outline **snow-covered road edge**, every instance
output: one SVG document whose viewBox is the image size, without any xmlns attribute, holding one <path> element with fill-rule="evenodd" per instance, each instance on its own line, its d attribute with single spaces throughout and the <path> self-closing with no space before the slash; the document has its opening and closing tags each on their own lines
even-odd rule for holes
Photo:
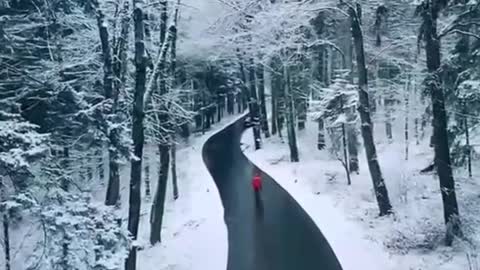
<svg viewBox="0 0 480 270">
<path fill-rule="evenodd" d="M 280 186 L 286 190 L 301 206 L 309 215 L 320 229 L 329 242 L 342 266 L 344 270 L 356 270 L 360 269 L 379 270 L 384 270 L 393 269 L 394 267 L 387 254 L 381 247 L 370 241 L 364 239 L 361 229 L 355 224 L 348 220 L 339 208 L 335 207 L 334 201 L 326 194 L 317 195 L 309 191 L 307 187 L 296 183 L 297 177 L 295 173 L 296 169 L 295 164 L 291 164 L 291 166 L 274 167 L 269 163 L 265 157 L 265 150 L 261 149 L 255 152 L 252 145 L 253 139 L 252 133 L 248 130 L 243 134 L 241 142 L 248 147 L 243 151 L 247 158 L 260 168 L 274 178 Z"/>
<path fill-rule="evenodd" d="M 180 198 L 175 202 L 172 197 L 172 189 L 170 181 L 167 191 L 167 199 L 165 207 L 164 226 L 162 233 L 163 239 L 162 244 L 151 247 L 148 243 L 149 231 L 149 215 L 143 215 L 141 225 L 139 240 L 146 248 L 140 252 L 138 261 L 140 270 L 161 269 L 190 270 L 225 270 L 227 265 L 228 245 L 227 229 L 224 220 L 224 211 L 218 190 L 205 165 L 202 158 L 202 149 L 205 142 L 210 138 L 245 115 L 241 114 L 228 117 L 213 126 L 213 130 L 207 132 L 203 135 L 192 138 L 187 147 L 178 151 L 177 156 L 177 162 L 179 178 Z M 148 212 L 146 208 L 143 213 Z"/>
</svg>

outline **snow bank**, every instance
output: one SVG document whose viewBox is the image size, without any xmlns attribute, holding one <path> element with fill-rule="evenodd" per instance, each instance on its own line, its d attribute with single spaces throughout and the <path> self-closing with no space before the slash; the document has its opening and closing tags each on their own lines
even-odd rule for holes
<svg viewBox="0 0 480 270">
<path fill-rule="evenodd" d="M 242 141 L 245 154 L 256 164 L 276 179 L 278 183 L 292 195 L 309 214 L 328 240 L 345 270 L 371 269 L 386 270 L 390 269 L 407 270 L 413 269 L 429 270 L 478 269 L 468 267 L 467 254 L 471 260 L 476 260 L 477 251 L 472 247 L 479 244 L 478 226 L 480 222 L 480 211 L 474 206 L 480 203 L 478 184 L 472 179 L 465 178 L 461 171 L 456 172 L 457 192 L 464 231 L 469 241 L 459 241 L 452 247 L 443 247 L 444 225 L 438 179 L 430 175 L 422 175 L 417 173 L 432 161 L 432 154 L 427 142 L 417 145 L 411 144 L 408 162 L 405 158 L 403 142 L 390 144 L 379 134 L 378 149 L 379 160 L 395 213 L 392 217 L 378 218 L 378 211 L 367 166 L 363 152 L 359 153 L 361 171 L 359 175 L 352 175 L 352 185 L 348 186 L 344 170 L 340 163 L 330 156 L 328 152 L 316 150 L 317 130 L 317 123 L 307 122 L 307 129 L 297 133 L 300 156 L 300 163 L 290 163 L 288 145 L 276 136 L 264 140 L 262 150 L 253 151 L 253 136 L 249 129 L 243 136 Z"/>
<path fill-rule="evenodd" d="M 177 200 L 173 200 L 172 184 L 170 180 L 167 189 L 167 195 L 162 236 L 162 243 L 152 247 L 149 243 L 149 215 L 151 203 L 145 199 L 142 205 L 142 215 L 138 242 L 143 248 L 138 255 L 138 270 L 164 269 L 187 270 L 226 270 L 228 247 L 227 232 L 223 217 L 223 208 L 218 191 L 202 159 L 202 148 L 207 139 L 242 116 L 237 115 L 229 117 L 214 125 L 212 130 L 207 132 L 203 135 L 197 135 L 184 144 L 178 147 L 177 158 L 178 181 L 180 196 Z M 158 160 L 155 147 L 148 147 L 145 152 L 151 157 L 152 196 L 156 187 L 152 184 L 156 182 L 157 176 Z M 129 168 L 125 168 L 123 180 L 124 184 L 122 210 L 126 214 L 128 191 Z"/>
<path fill-rule="evenodd" d="M 383 253 L 378 246 L 374 245 L 363 238 L 361 230 L 345 217 L 335 206 L 335 204 L 331 197 L 324 194 L 319 194 L 315 186 L 302 185 L 303 180 L 300 178 L 306 174 L 315 173 L 320 182 L 326 176 L 320 175 L 314 170 L 311 170 L 310 164 L 304 162 L 300 163 L 287 163 L 289 159 L 287 149 L 278 138 L 273 138 L 264 143 L 264 148 L 255 152 L 252 149 L 253 135 L 247 131 L 242 138 L 242 143 L 248 146 L 244 152 L 247 156 L 253 162 L 260 168 L 268 173 L 287 191 L 291 194 L 315 222 L 329 242 L 341 264 L 344 270 L 356 270 L 360 269 L 381 270 L 393 269 L 390 264 L 386 256 L 378 256 Z M 308 148 L 301 148 L 303 154 L 307 154 L 305 151 L 315 146 L 315 142 Z M 323 166 L 327 167 L 329 165 L 327 160 L 325 160 Z M 310 154 L 316 154 L 311 151 Z M 322 166 L 317 163 L 316 166 Z"/>
</svg>

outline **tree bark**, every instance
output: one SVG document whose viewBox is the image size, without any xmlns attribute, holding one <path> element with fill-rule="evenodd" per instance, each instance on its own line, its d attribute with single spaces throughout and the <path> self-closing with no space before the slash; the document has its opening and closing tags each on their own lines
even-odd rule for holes
<svg viewBox="0 0 480 270">
<path fill-rule="evenodd" d="M 317 144 L 317 148 L 318 150 L 322 150 L 325 149 L 326 145 L 325 140 L 324 121 L 323 118 L 319 118 L 317 119 L 318 125 L 318 133 Z"/>
<path fill-rule="evenodd" d="M 105 173 L 104 166 L 103 150 L 103 146 L 101 146 L 96 152 L 97 159 L 97 163 L 96 167 L 99 180 L 99 182 L 103 184 L 104 182 L 104 177 Z"/>
<path fill-rule="evenodd" d="M 358 149 L 358 143 L 357 128 L 355 123 L 350 123 L 347 127 L 347 143 L 349 158 L 349 169 L 350 173 L 356 172 L 354 173 L 359 174 L 359 170 Z"/>
<path fill-rule="evenodd" d="M 359 15 L 355 9 L 349 6 L 348 13 L 350 17 L 352 37 L 353 37 L 357 64 L 358 80 L 359 102 L 360 102 L 358 110 L 360 115 L 362 127 L 361 128 L 363 138 L 366 152 L 366 156 L 372 180 L 375 193 L 381 216 L 389 214 L 393 211 L 390 202 L 386 185 L 381 172 L 377 157 L 376 148 L 374 142 L 370 112 L 368 88 L 367 69 L 366 70 L 362 28 L 361 28 Z"/>
<path fill-rule="evenodd" d="M 176 155 L 176 144 L 174 141 L 171 146 L 171 172 L 172 176 L 173 192 L 173 197 L 176 201 L 179 197 L 179 193 L 177 177 Z"/>
<path fill-rule="evenodd" d="M 5 257 L 4 260 L 5 266 L 5 270 L 10 270 L 11 268 L 10 244 L 9 229 L 9 222 L 8 209 L 4 209 L 3 219 L 2 224 L 3 222 L 3 248 Z M 6 199 L 5 188 L 4 180 L 3 177 L 0 176 L 0 197 L 3 203 Z"/>
<path fill-rule="evenodd" d="M 428 90 L 431 96 L 433 117 L 433 143 L 435 156 L 434 162 L 440 182 L 440 188 L 444 209 L 444 217 L 447 229 L 446 232 L 446 244 L 451 245 L 455 236 L 462 236 L 459 217 L 459 212 L 455 189 L 455 183 L 452 171 L 449 148 L 447 130 L 447 117 L 445 109 L 445 98 L 442 86 L 441 78 L 438 72 L 440 65 L 441 58 L 440 49 L 440 41 L 437 32 L 437 20 L 440 7 L 440 3 L 436 0 L 432 0 L 430 5 L 423 5 L 423 11 L 422 15 L 423 19 L 426 57 L 426 63 L 429 74 L 426 80 Z"/>
<path fill-rule="evenodd" d="M 348 159 L 347 147 L 347 143 L 346 136 L 347 138 L 346 131 L 345 123 L 343 123 L 341 124 L 342 134 L 342 140 L 343 156 L 344 160 L 343 162 L 344 166 L 347 176 L 347 185 L 351 185 L 351 181 L 350 172 L 348 164 L 349 164 Z"/>
<path fill-rule="evenodd" d="M 136 68 L 135 81 L 135 88 L 132 115 L 132 137 L 135 157 L 131 161 L 130 189 L 129 198 L 129 206 L 128 229 L 133 240 L 137 240 L 140 216 L 141 200 L 141 189 L 142 161 L 144 141 L 144 97 L 146 86 L 146 66 L 144 36 L 143 12 L 137 0 L 133 0 L 134 12 L 134 22 L 135 54 L 135 64 Z M 125 263 L 125 270 L 136 270 L 137 247 L 133 244 Z"/>
<path fill-rule="evenodd" d="M 145 196 L 146 198 L 150 198 L 151 197 L 151 193 L 150 168 L 150 160 L 148 156 L 149 155 L 144 155 L 144 166 L 145 178 L 144 176 L 145 182 Z"/>
<path fill-rule="evenodd" d="M 64 270 L 68 270 L 69 268 L 69 262 L 68 258 L 69 250 L 69 244 L 71 240 L 67 233 L 63 231 L 62 248 L 62 253 L 61 266 Z M 64 146 L 63 151 L 63 157 L 62 166 L 64 170 L 68 172 L 70 169 L 70 155 L 69 148 Z M 70 182 L 69 175 L 65 174 L 64 174 L 61 180 L 61 187 L 62 191 L 66 193 L 69 192 Z"/>
<path fill-rule="evenodd" d="M 279 91 L 278 76 L 277 74 L 272 73 L 271 78 L 272 83 L 271 84 L 271 111 L 272 115 L 271 118 L 271 132 L 274 136 L 277 132 L 278 113 L 277 92 Z"/>
<path fill-rule="evenodd" d="M 97 8 L 97 23 L 99 30 L 103 58 L 104 82 L 104 93 L 105 99 L 111 100 L 111 107 L 107 113 L 107 117 L 114 119 L 117 105 L 119 88 L 119 83 L 114 83 L 114 79 L 116 76 L 118 80 L 121 76 L 121 66 L 125 64 L 118 56 L 113 61 L 106 20 L 103 13 L 96 2 Z M 106 205 L 115 205 L 119 201 L 120 195 L 120 183 L 119 166 L 118 161 L 120 157 L 118 152 L 119 144 L 119 134 L 117 129 L 105 126 L 104 131 L 109 139 L 108 151 L 109 153 L 109 177 L 105 202 Z M 115 43 L 114 53 L 124 54 L 125 47 L 125 29 L 129 25 L 122 20 L 122 35 L 118 42 L 118 47 Z M 128 5 L 124 8 L 128 10 Z"/>
<path fill-rule="evenodd" d="M 6 270 L 10 270 L 11 268 L 10 246 L 9 231 L 9 222 L 8 215 L 6 212 L 3 216 L 3 237 L 4 243 L 3 247 L 5 256 L 5 268 Z"/>
<path fill-rule="evenodd" d="M 248 70 L 248 76 L 250 96 L 250 100 L 249 104 L 250 114 L 251 120 L 254 124 L 252 129 L 253 131 L 255 150 L 257 150 L 261 148 L 260 118 L 260 114 L 258 101 L 256 89 L 255 84 L 255 69 L 253 59 L 250 59 L 250 63 Z"/>
<path fill-rule="evenodd" d="M 109 179 L 107 187 L 107 192 L 106 197 L 105 204 L 111 206 L 115 205 L 119 202 L 120 194 L 120 180 L 118 160 L 118 154 L 116 149 L 112 149 L 113 146 L 109 148 Z M 117 136 L 110 137 L 113 138 Z"/>
<path fill-rule="evenodd" d="M 300 97 L 298 100 L 298 105 L 297 107 L 298 115 L 297 119 L 298 121 L 297 125 L 299 130 L 304 130 L 305 128 L 307 117 L 307 102 L 305 97 Z"/>
<path fill-rule="evenodd" d="M 467 168 L 469 177 L 472 178 L 472 153 L 471 149 L 469 132 L 468 115 L 466 102 L 464 100 L 463 104 L 464 112 L 464 123 L 466 142 L 466 148 L 467 164 Z"/>
<path fill-rule="evenodd" d="M 257 69 L 257 74 L 256 79 L 258 87 L 258 91 L 260 104 L 260 118 L 261 116 L 260 122 L 262 130 L 263 131 L 266 138 L 270 137 L 270 135 L 268 123 L 268 117 L 266 108 L 265 89 L 265 84 L 264 79 L 265 79 L 263 66 L 260 65 Z"/>
<path fill-rule="evenodd" d="M 290 76 L 289 71 L 287 66 L 283 66 L 284 80 L 283 82 L 284 84 L 285 101 L 287 109 L 286 115 L 287 125 L 287 131 L 288 141 L 290 152 L 290 158 L 291 162 L 299 162 L 299 156 L 296 139 L 295 123 L 294 108 L 292 94 L 290 90 Z"/>
<path fill-rule="evenodd" d="M 166 193 L 168 179 L 169 161 L 169 147 L 167 143 L 163 143 L 158 146 L 160 154 L 160 164 L 159 177 L 156 191 L 151 211 L 150 223 L 151 227 L 150 236 L 150 243 L 153 245 L 157 243 L 161 242 L 161 231 L 163 219 L 164 209 L 164 205 Z"/>
<path fill-rule="evenodd" d="M 405 122 L 404 126 L 405 150 L 405 160 L 408 160 L 409 156 L 409 115 L 410 89 L 410 85 L 411 75 L 409 74 L 407 78 L 406 86 L 405 91 L 406 91 L 405 96 Z"/>
</svg>

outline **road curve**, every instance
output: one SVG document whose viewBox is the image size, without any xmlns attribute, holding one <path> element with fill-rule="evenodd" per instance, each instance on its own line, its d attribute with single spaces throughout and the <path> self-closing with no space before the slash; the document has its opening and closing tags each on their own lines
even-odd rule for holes
<svg viewBox="0 0 480 270">
<path fill-rule="evenodd" d="M 260 170 L 245 157 L 240 148 L 240 141 L 244 128 L 244 117 L 224 129 L 207 140 L 202 151 L 204 161 L 218 188 L 224 208 L 224 217 L 228 232 L 228 239 L 229 245 L 227 270 L 338 270 L 342 269 L 335 255 L 327 241 L 312 220 L 293 198 L 284 190 L 269 176 Z M 255 171 L 260 171 L 263 181 L 263 188 L 260 197 L 255 197 L 250 182 Z M 213 253 L 211 259 L 216 258 Z"/>
</svg>

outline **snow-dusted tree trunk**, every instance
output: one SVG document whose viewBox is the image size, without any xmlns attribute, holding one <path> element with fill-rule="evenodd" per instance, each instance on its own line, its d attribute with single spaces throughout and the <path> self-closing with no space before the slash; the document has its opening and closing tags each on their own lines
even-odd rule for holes
<svg viewBox="0 0 480 270">
<path fill-rule="evenodd" d="M 351 181 L 349 165 L 348 153 L 347 148 L 348 148 L 347 143 L 346 136 L 347 138 L 346 129 L 346 124 L 344 123 L 341 124 L 342 136 L 342 141 L 343 157 L 343 161 L 342 163 L 344 168 L 346 172 L 347 180 L 347 184 L 350 185 L 351 185 Z"/>
<path fill-rule="evenodd" d="M 377 157 L 376 149 L 373 136 L 369 102 L 367 71 L 365 62 L 365 58 L 362 29 L 359 14 L 359 7 L 356 11 L 352 6 L 348 6 L 348 12 L 351 23 L 351 30 L 354 41 L 354 45 L 357 64 L 358 80 L 359 102 L 360 103 L 358 109 L 360 115 L 362 135 L 366 152 L 367 164 L 368 164 L 378 205 L 380 211 L 380 215 L 386 215 L 392 213 L 392 206 L 391 206 L 387 190 L 382 174 Z"/>
<path fill-rule="evenodd" d="M 262 130 L 266 138 L 270 137 L 270 135 L 268 123 L 268 119 L 266 107 L 265 89 L 264 72 L 264 68 L 261 64 L 257 67 L 256 78 L 258 89 L 260 110 L 260 122 Z"/>
<path fill-rule="evenodd" d="M 346 113 L 347 121 L 346 129 L 347 135 L 347 143 L 349 160 L 348 163 L 349 172 L 352 173 L 354 172 L 358 174 L 360 169 L 358 155 L 358 145 L 359 147 L 358 138 L 357 115 L 354 107 L 352 107 L 347 109 Z M 353 61 L 353 45 L 351 35 L 347 35 L 348 38 L 345 38 L 345 60 L 342 66 L 346 69 L 351 71 L 348 76 L 349 83 L 353 84 L 354 73 L 353 68 L 354 68 Z M 343 29 L 348 30 L 350 29 L 350 25 L 347 20 Z"/>
<path fill-rule="evenodd" d="M 290 87 L 291 87 L 290 72 L 288 66 L 284 65 L 283 68 L 283 73 L 284 77 L 283 81 L 284 85 L 284 95 L 287 112 L 286 110 L 287 130 L 288 141 L 290 152 L 290 158 L 291 162 L 299 162 L 299 156 L 297 144 L 296 139 L 295 122 L 294 109 L 293 99 Z"/>
<path fill-rule="evenodd" d="M 10 270 L 11 268 L 11 259 L 10 240 L 9 231 L 10 233 L 9 226 L 9 222 L 8 209 L 3 209 L 4 212 L 2 216 L 3 232 L 3 242 L 4 258 L 5 270 Z M 0 176 L 0 198 L 2 203 L 4 203 L 6 199 L 5 189 L 5 185 L 3 176 Z"/>
<path fill-rule="evenodd" d="M 129 204 L 128 229 L 133 241 L 137 239 L 140 218 L 141 198 L 142 163 L 144 140 L 144 96 L 146 88 L 146 63 L 144 37 L 143 12 L 137 0 L 133 0 L 134 11 L 133 15 L 134 19 L 135 60 L 136 73 L 135 74 L 135 84 L 132 115 L 132 138 L 135 157 L 131 159 L 131 166 Z M 133 245 L 130 250 L 128 257 L 125 263 L 125 270 L 136 270 L 137 246 Z"/>
<path fill-rule="evenodd" d="M 177 172 L 176 167 L 177 169 L 176 160 L 176 146 L 175 142 L 173 142 L 171 148 L 171 172 L 172 176 L 173 192 L 173 197 L 175 200 L 179 198 L 179 193 L 177 176 Z"/>
<path fill-rule="evenodd" d="M 249 82 L 248 83 L 249 78 L 247 78 L 247 72 L 245 66 L 243 62 L 243 57 L 241 57 L 240 52 L 241 51 L 237 50 L 239 55 L 239 60 L 240 74 L 242 82 L 241 90 L 239 94 L 238 102 L 240 102 L 242 106 L 239 106 L 239 112 L 244 111 L 248 108 L 250 103 L 247 101 L 250 99 L 250 95 Z"/>
<path fill-rule="evenodd" d="M 279 84 L 278 75 L 274 72 L 272 72 L 270 77 L 271 83 L 271 132 L 273 136 L 277 133 L 278 113 L 278 100 L 277 95 L 278 97 L 278 91 L 281 89 Z"/>
<path fill-rule="evenodd" d="M 121 13 L 121 31 L 120 36 L 114 44 L 113 53 L 113 57 L 111 48 L 107 26 L 107 22 L 103 13 L 97 2 L 95 2 L 97 13 L 97 24 L 99 31 L 103 58 L 104 84 L 104 93 L 105 99 L 109 100 L 111 104 L 106 117 L 110 121 L 114 121 L 118 119 L 117 112 L 117 106 L 119 93 L 125 82 L 126 62 L 126 53 L 129 25 L 128 15 L 129 13 L 129 6 L 126 2 Z M 110 127 L 107 120 L 107 126 L 103 127 L 109 140 L 108 148 L 109 160 L 109 176 L 105 204 L 108 205 L 114 205 L 119 201 L 120 193 L 120 184 L 119 163 L 120 155 L 119 150 L 120 146 L 119 129 Z"/>
<path fill-rule="evenodd" d="M 4 260 L 5 264 L 5 270 L 10 270 L 11 268 L 10 246 L 9 226 L 9 219 L 7 211 L 4 212 L 2 221 L 3 225 L 3 247 L 5 256 Z"/>
<path fill-rule="evenodd" d="M 151 210 L 150 226 L 150 242 L 152 245 L 161 241 L 161 231 L 163 219 L 165 199 L 168 180 L 168 173 L 170 166 L 170 151 L 172 143 L 172 135 L 170 130 L 174 127 L 170 124 L 171 119 L 168 113 L 168 106 L 163 100 L 160 105 L 160 112 L 157 116 L 159 127 L 168 131 L 158 138 L 160 140 L 158 147 L 160 155 L 160 164 L 159 177 L 156 191 Z M 166 83 L 168 79 L 168 70 L 172 71 L 172 66 L 167 70 L 167 52 L 172 44 L 177 32 L 176 23 L 176 18 L 178 15 L 178 3 L 174 15 L 174 22 L 168 29 L 167 35 L 161 41 L 162 47 L 157 64 L 158 68 L 156 75 L 159 79 L 160 83 L 160 95 L 165 95 L 168 91 L 168 87 Z M 160 28 L 167 27 L 163 24 L 167 22 L 167 18 L 162 18 Z M 166 13 L 167 5 L 165 1 L 162 7 L 162 14 Z M 155 73 L 151 75 L 155 77 Z"/>
<path fill-rule="evenodd" d="M 179 191 L 178 187 L 176 155 L 177 148 L 176 145 L 175 134 L 172 134 L 173 138 L 171 148 L 171 169 L 173 189 L 173 196 L 175 200 L 179 198 Z M 176 60 L 177 37 L 177 30 L 175 27 L 171 32 L 172 36 L 171 45 L 170 57 L 171 67 L 170 66 L 172 86 L 174 84 L 176 76 L 176 64 L 177 58 Z M 177 3 L 175 8 L 174 21 L 174 26 L 178 25 L 178 14 L 181 0 L 177 0 Z M 220 122 L 220 117 L 219 120 Z"/>
<path fill-rule="evenodd" d="M 416 78 L 415 76 L 417 75 L 414 75 L 414 78 L 412 84 L 413 92 L 414 112 L 414 134 L 416 146 L 420 144 L 419 122 L 419 111 L 418 111 L 421 104 L 419 101 L 417 86 Z"/>
<path fill-rule="evenodd" d="M 161 143 L 158 147 L 160 154 L 160 167 L 157 186 L 154 199 L 151 210 L 150 223 L 150 242 L 152 245 L 161 242 L 161 231 L 163 219 L 164 209 L 164 205 L 166 193 L 168 179 L 169 161 L 170 163 L 169 150 L 170 148 L 167 143 Z"/>
<path fill-rule="evenodd" d="M 251 120 L 254 124 L 252 129 L 253 131 L 255 150 L 261 149 L 261 144 L 260 121 L 260 113 L 256 89 L 255 84 L 255 68 L 254 64 L 253 59 L 250 59 L 248 71 L 249 90 L 250 94 L 250 100 L 249 104 L 250 116 Z"/>
<path fill-rule="evenodd" d="M 440 11 L 441 3 L 437 0 L 430 0 L 423 2 L 420 8 L 423 21 L 423 37 L 426 44 L 425 48 L 427 69 L 429 73 L 426 82 L 431 97 L 433 117 L 433 143 L 435 156 L 434 162 L 440 182 L 440 190 L 442 197 L 444 209 L 444 217 L 447 229 L 446 232 L 446 244 L 451 246 L 454 236 L 462 236 L 460 225 L 459 212 L 455 189 L 455 183 L 452 171 L 447 130 L 447 117 L 445 107 L 445 97 L 439 72 L 441 62 L 440 45 L 440 41 L 437 31 L 437 19 Z"/>
<path fill-rule="evenodd" d="M 393 141 L 392 121 L 392 104 L 393 102 L 389 99 L 385 98 L 387 99 L 384 99 L 385 120 L 385 131 L 388 142 L 388 143 L 392 143 Z"/>
<path fill-rule="evenodd" d="M 144 173 L 145 191 L 145 196 L 148 200 L 151 196 L 150 171 L 150 161 L 148 155 L 149 154 L 144 154 L 144 159 L 143 161 L 145 166 L 144 167 Z"/>
<path fill-rule="evenodd" d="M 96 165 L 96 169 L 98 176 L 99 183 L 103 184 L 104 182 L 104 177 L 105 173 L 104 166 L 103 146 L 101 146 L 99 150 L 98 148 L 96 152 L 97 161 Z"/>
<path fill-rule="evenodd" d="M 105 98 L 114 102 L 114 92 L 113 83 L 114 79 L 112 57 L 111 53 L 109 37 L 106 20 L 104 15 L 97 3 L 97 26 L 98 26 L 101 44 L 103 60 L 103 67 L 104 75 L 103 80 L 104 94 Z M 109 151 L 109 176 L 105 204 L 108 205 L 115 205 L 119 198 L 120 182 L 119 178 L 118 153 L 116 148 L 116 144 L 118 141 L 115 130 L 110 131 L 108 126 L 104 127 L 109 139 L 108 153 Z M 106 113 L 111 116 L 114 112 L 111 110 Z M 115 104 L 112 104 L 112 108 L 114 108 Z"/>
<path fill-rule="evenodd" d="M 472 152 L 470 142 L 469 130 L 468 117 L 465 111 L 464 122 L 465 130 L 466 142 L 466 146 L 467 164 L 468 174 L 471 179 L 472 176 Z"/>
<path fill-rule="evenodd" d="M 347 130 L 347 141 L 349 160 L 349 170 L 352 174 L 354 172 L 358 174 L 360 169 L 358 157 L 358 138 L 357 133 L 358 135 L 357 127 L 355 119 L 356 119 L 356 116 L 354 112 L 350 112 L 349 115 L 347 113 L 347 119 L 348 123 L 346 128 Z"/>
<path fill-rule="evenodd" d="M 405 94 L 404 98 L 405 108 L 405 118 L 404 129 L 405 149 L 405 160 L 408 160 L 409 156 L 409 114 L 410 106 L 409 108 L 410 98 L 410 90 L 411 80 L 411 76 L 410 73 L 407 77 L 406 81 Z"/>
<path fill-rule="evenodd" d="M 62 245 L 61 266 L 63 270 L 68 270 L 69 268 L 69 260 L 68 256 L 69 252 L 71 239 L 70 238 L 68 232 L 64 231 L 63 234 Z M 68 146 L 63 148 L 63 154 L 62 167 L 67 173 L 70 169 L 70 154 Z M 70 182 L 69 175 L 65 172 L 61 179 L 60 188 L 61 186 L 62 191 L 66 193 L 69 192 L 70 186 Z"/>
<path fill-rule="evenodd" d="M 323 117 L 322 119 L 321 117 L 317 119 L 318 125 L 318 133 L 317 144 L 317 148 L 318 150 L 322 150 L 325 149 L 326 145 L 325 138 L 325 129 Z"/>
</svg>

